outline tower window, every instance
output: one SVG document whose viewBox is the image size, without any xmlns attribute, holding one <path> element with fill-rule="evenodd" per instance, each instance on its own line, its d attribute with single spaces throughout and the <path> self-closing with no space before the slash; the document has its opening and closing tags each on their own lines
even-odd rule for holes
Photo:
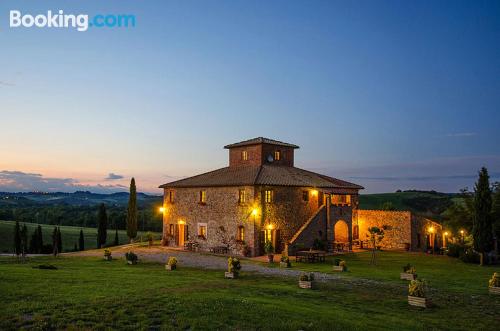
<svg viewBox="0 0 500 331">
<path fill-rule="evenodd" d="M 241 154 L 241 158 L 243 161 L 247 161 L 248 159 L 248 152 L 246 151 L 242 151 Z"/>
<path fill-rule="evenodd" d="M 303 200 L 304 201 L 306 202 L 309 201 L 309 191 L 304 191 L 302 192 Z"/>
<path fill-rule="evenodd" d="M 281 155 L 280 151 L 275 151 L 274 155 L 274 159 L 277 161 L 281 160 Z"/>
</svg>

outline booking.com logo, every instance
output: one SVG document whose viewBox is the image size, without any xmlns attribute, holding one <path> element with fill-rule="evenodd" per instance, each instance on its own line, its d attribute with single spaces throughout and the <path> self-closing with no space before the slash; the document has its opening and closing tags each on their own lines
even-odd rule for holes
<svg viewBox="0 0 500 331">
<path fill-rule="evenodd" d="M 124 28 L 135 27 L 136 21 L 135 15 L 125 14 L 98 14 L 89 18 L 89 15 L 85 14 L 80 14 L 76 15 L 72 14 L 65 14 L 63 10 L 58 10 L 58 12 L 54 13 L 49 9 L 46 14 L 30 15 L 32 14 L 23 14 L 18 10 L 10 10 L 10 28 L 17 28 L 22 27 L 29 28 L 33 27 L 42 28 L 75 28 L 77 31 L 82 32 L 87 31 L 90 27 L 103 28 Z"/>
</svg>

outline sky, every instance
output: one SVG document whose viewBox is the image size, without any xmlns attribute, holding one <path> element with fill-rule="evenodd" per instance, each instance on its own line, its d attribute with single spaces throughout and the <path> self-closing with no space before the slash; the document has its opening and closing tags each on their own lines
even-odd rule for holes
<svg viewBox="0 0 500 331">
<path fill-rule="evenodd" d="M 261 136 L 297 144 L 300 148 L 295 155 L 296 166 L 357 183 L 365 187 L 363 193 L 392 192 L 398 189 L 416 189 L 455 192 L 464 187 L 472 188 L 479 169 L 486 165 L 494 182 L 500 179 L 500 1 L 139 1 L 121 0 L 25 1 L 1 0 L 0 8 L 0 191 L 73 191 L 82 189 L 97 192 L 127 191 L 130 178 L 135 177 L 140 191 L 160 194 L 159 184 L 226 166 L 228 162 L 226 144 Z M 9 28 L 9 11 L 15 10 L 34 15 L 61 10 L 71 14 L 132 14 L 137 18 L 134 28 L 92 28 L 84 32 L 61 28 Z"/>
</svg>

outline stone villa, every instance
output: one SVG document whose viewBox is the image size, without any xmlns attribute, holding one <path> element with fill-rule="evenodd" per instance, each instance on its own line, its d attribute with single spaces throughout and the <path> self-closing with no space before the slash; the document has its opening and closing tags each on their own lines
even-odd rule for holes
<svg viewBox="0 0 500 331">
<path fill-rule="evenodd" d="M 362 186 L 328 176 L 297 168 L 294 164 L 296 145 L 260 137 L 224 146 L 229 152 L 229 166 L 206 173 L 161 185 L 164 190 L 163 245 L 182 247 L 192 245 L 201 250 L 212 250 L 219 247 L 228 247 L 232 254 L 257 256 L 264 254 L 263 245 L 270 240 L 278 253 L 286 249 L 291 253 L 295 250 L 320 246 L 331 251 L 337 243 L 344 243 L 351 247 L 353 243 L 362 244 L 366 237 L 367 229 L 371 226 L 385 226 L 386 238 L 382 243 L 384 247 L 394 249 L 424 250 L 430 246 L 439 245 L 441 227 L 433 221 L 415 217 L 408 212 L 367 211 L 358 209 L 358 194 Z"/>
</svg>

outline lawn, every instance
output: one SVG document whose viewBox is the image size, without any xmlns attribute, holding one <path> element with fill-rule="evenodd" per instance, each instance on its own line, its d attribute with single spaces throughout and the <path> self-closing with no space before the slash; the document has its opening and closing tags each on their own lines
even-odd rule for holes
<svg viewBox="0 0 500 331">
<path fill-rule="evenodd" d="M 0 329 L 5 330 L 32 327 L 66 329 L 162 329 L 277 330 L 414 330 L 433 329 L 466 330 L 477 329 L 494 330 L 499 323 L 500 298 L 481 294 L 473 296 L 456 294 L 452 291 L 438 291 L 432 294 L 436 307 L 425 310 L 408 306 L 406 299 L 406 283 L 388 281 L 366 282 L 345 278 L 320 284 L 317 290 L 304 290 L 297 288 L 297 279 L 269 277 L 244 272 L 238 280 L 223 279 L 223 271 L 202 270 L 179 267 L 177 271 L 167 272 L 161 264 L 141 263 L 135 266 L 127 266 L 123 260 L 105 261 L 98 257 L 40 257 L 31 259 L 28 264 L 17 264 L 13 258 L 0 258 Z M 59 270 L 43 270 L 31 268 L 42 263 L 50 263 L 57 266 Z"/>
<path fill-rule="evenodd" d="M 402 270 L 403 265 L 409 263 L 416 267 L 418 276 L 426 280 L 431 289 L 444 290 L 459 294 L 464 293 L 469 295 L 484 294 L 487 289 L 488 280 L 494 272 L 500 272 L 500 266 L 482 266 L 464 263 L 459 259 L 441 255 L 430 255 L 422 253 L 413 253 L 389 251 L 377 252 L 377 265 L 370 265 L 371 252 L 367 251 L 359 253 L 336 256 L 346 261 L 348 268 L 347 272 L 340 273 L 332 271 L 333 257 L 327 257 L 326 262 L 320 264 L 294 263 L 294 257 L 291 258 L 293 267 L 302 270 L 334 273 L 347 278 L 364 278 L 384 281 L 396 284 L 402 284 L 406 282 L 399 279 L 399 274 Z"/>
<path fill-rule="evenodd" d="M 63 251 L 70 251 L 74 249 L 75 243 L 78 244 L 80 230 L 83 229 L 86 249 L 91 249 L 96 248 L 97 228 L 91 228 L 67 226 L 60 226 L 62 238 Z M 15 222 L 11 221 L 0 221 L 0 252 L 5 253 L 9 253 L 13 252 L 13 237 Z M 44 244 L 52 244 L 52 234 L 54 227 L 54 225 L 41 224 L 43 236 Z M 34 223 L 20 223 L 20 225 L 26 224 L 28 231 L 28 240 L 30 240 L 31 236 L 39 224 Z M 118 230 L 120 244 L 124 244 L 129 241 L 125 230 Z M 115 231 L 113 230 L 108 230 L 107 235 L 107 243 L 110 244 L 114 243 Z M 157 239 L 161 234 L 155 233 Z M 138 236 L 141 236 L 142 232 L 138 232 Z"/>
</svg>

